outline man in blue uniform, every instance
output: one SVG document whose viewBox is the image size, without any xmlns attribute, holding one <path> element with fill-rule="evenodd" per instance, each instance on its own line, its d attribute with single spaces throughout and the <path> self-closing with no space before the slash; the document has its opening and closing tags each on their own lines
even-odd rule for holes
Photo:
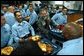
<svg viewBox="0 0 84 56">
<path fill-rule="evenodd" d="M 9 25 L 7 24 L 6 23 L 5 19 L 2 13 L 1 16 L 1 48 L 6 47 L 8 45 L 10 38 L 10 30 L 11 30 Z"/>
<path fill-rule="evenodd" d="M 27 9 L 26 14 L 27 18 L 26 19 L 32 26 L 38 19 L 38 17 L 36 13 L 33 8 L 33 5 L 31 4 L 29 4 L 29 9 Z"/>
<path fill-rule="evenodd" d="M 66 24 L 64 28 L 63 33 L 64 37 L 67 41 L 63 43 L 63 47 L 62 50 L 61 50 L 56 54 L 59 55 L 83 55 L 83 37 L 81 36 L 82 32 L 82 28 L 79 27 L 81 26 L 75 23 L 71 23 L 73 22 Z"/>
<path fill-rule="evenodd" d="M 61 25 L 65 25 L 67 22 L 67 15 L 66 17 L 67 9 L 65 8 L 63 8 L 61 13 L 56 14 L 58 13 L 56 13 L 51 19 L 54 25 L 56 26 Z"/>
<path fill-rule="evenodd" d="M 15 23 L 12 27 L 12 36 L 14 40 L 14 41 L 17 43 L 12 46 L 17 48 L 10 54 L 12 55 L 38 55 L 42 54 L 42 51 L 41 50 L 36 43 L 31 41 L 31 43 L 28 39 L 29 35 L 32 36 L 36 35 L 35 34 L 34 30 L 31 25 L 27 22 L 26 21 L 22 21 L 22 19 L 20 11 L 16 11 L 14 14 L 16 18 L 17 21 Z M 33 35 L 30 35 L 31 34 Z M 38 53 L 39 54 L 37 54 L 37 53 Z"/>
<path fill-rule="evenodd" d="M 29 35 L 29 34 L 33 34 L 30 36 L 34 36 L 35 34 L 33 27 L 27 22 L 26 21 L 22 21 L 22 17 L 20 11 L 16 11 L 14 14 L 17 21 L 15 23 L 12 27 L 12 36 L 14 39 L 16 43 L 21 42 L 22 42 L 26 41 Z M 25 37 L 26 37 L 26 38 L 25 39 Z"/>
<path fill-rule="evenodd" d="M 8 9 L 8 10 L 5 14 L 4 16 L 6 20 L 7 24 L 11 25 L 10 26 L 11 28 L 12 26 L 15 22 L 15 18 L 13 12 L 14 14 L 14 7 L 13 6 L 9 6 Z"/>
</svg>

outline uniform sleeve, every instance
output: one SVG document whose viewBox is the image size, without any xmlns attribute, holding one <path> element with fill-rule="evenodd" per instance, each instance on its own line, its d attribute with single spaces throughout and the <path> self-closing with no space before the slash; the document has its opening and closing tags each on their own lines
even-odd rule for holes
<svg viewBox="0 0 84 56">
<path fill-rule="evenodd" d="M 63 15 L 65 16 L 63 23 L 65 25 L 67 22 L 67 15 Z"/>
<path fill-rule="evenodd" d="M 22 17 L 25 18 L 26 17 L 26 13 L 24 9 L 22 12 Z"/>
<path fill-rule="evenodd" d="M 30 21 L 29 22 L 31 25 L 35 23 L 38 19 L 38 17 L 36 13 L 33 13 L 31 17 L 30 16 Z"/>
<path fill-rule="evenodd" d="M 15 27 L 12 27 L 12 37 L 14 38 L 15 42 L 19 42 L 19 38 L 16 30 Z"/>
<path fill-rule="evenodd" d="M 58 19 L 58 15 L 56 14 L 51 18 L 52 22 L 56 25 L 60 25 L 54 21 Z"/>
<path fill-rule="evenodd" d="M 64 22 L 65 25 L 67 23 L 67 19 L 65 19 Z"/>
<path fill-rule="evenodd" d="M 70 42 L 64 43 L 67 44 L 63 46 L 65 47 L 56 54 L 58 55 L 83 55 L 83 40 L 81 43 L 80 40 L 78 40 L 74 41 L 76 40 Z"/>
<path fill-rule="evenodd" d="M 10 45 L 12 45 L 13 41 L 11 35 L 11 29 L 9 25 L 8 24 L 9 35 L 10 33 L 10 38 L 8 43 L 8 47 Z"/>
<path fill-rule="evenodd" d="M 34 12 L 33 19 L 34 17 L 36 22 L 38 19 L 38 15 L 35 13 Z"/>
<path fill-rule="evenodd" d="M 29 28 L 33 37 L 35 34 L 34 28 L 29 24 L 28 23 L 29 27 Z"/>
<path fill-rule="evenodd" d="M 13 37 L 11 35 L 8 43 L 8 47 L 9 46 L 13 44 Z"/>
<path fill-rule="evenodd" d="M 29 9 L 27 9 L 26 12 L 26 16 L 29 16 Z"/>
</svg>

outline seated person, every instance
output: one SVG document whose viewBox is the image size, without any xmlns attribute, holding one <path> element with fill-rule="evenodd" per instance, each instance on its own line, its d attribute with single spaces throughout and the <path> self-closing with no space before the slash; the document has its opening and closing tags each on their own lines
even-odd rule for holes
<svg viewBox="0 0 84 56">
<path fill-rule="evenodd" d="M 22 21 L 22 17 L 20 11 L 16 11 L 14 14 L 15 18 L 16 18 L 16 22 L 15 23 L 12 27 L 12 38 L 14 39 L 15 43 L 23 43 L 28 40 L 28 38 L 29 36 L 34 36 L 35 34 L 33 27 L 27 22 L 26 21 Z M 33 35 L 31 35 L 31 34 L 32 34 Z"/>
<path fill-rule="evenodd" d="M 79 25 L 75 23 L 71 22 L 72 23 L 67 23 L 64 28 L 63 33 L 65 39 L 67 39 L 67 41 L 63 43 L 63 46 L 62 50 L 57 53 L 57 55 L 83 55 L 83 37 L 81 37 L 81 33 L 82 31 Z"/>
<path fill-rule="evenodd" d="M 57 13 L 51 18 L 52 22 L 51 20 L 53 26 L 54 26 L 57 30 L 60 25 L 65 25 L 67 22 L 67 17 L 66 12 L 67 14 L 67 8 L 63 7 L 65 8 L 62 8 L 62 12 L 58 13 Z"/>
<path fill-rule="evenodd" d="M 26 14 L 24 9 L 24 5 L 23 4 L 19 4 L 21 5 L 18 5 L 17 11 L 20 11 L 23 19 L 25 18 Z"/>
<path fill-rule="evenodd" d="M 26 11 L 26 16 L 25 20 L 29 22 L 31 26 L 32 25 L 33 26 L 38 19 L 38 16 L 34 10 L 34 8 L 32 4 L 29 4 L 29 7 Z"/>
<path fill-rule="evenodd" d="M 47 14 L 47 11 L 46 10 L 42 8 L 40 11 L 37 23 L 36 22 L 37 26 L 37 31 L 39 34 L 43 34 L 46 35 L 47 38 L 51 39 L 50 36 L 49 29 L 49 25 L 50 21 L 49 23 L 50 19 Z M 51 35 L 51 37 L 52 37 L 52 36 Z"/>
<path fill-rule="evenodd" d="M 1 48 L 3 48 L 7 46 L 8 46 L 8 45 L 10 38 L 10 32 L 11 30 L 9 25 L 7 23 L 6 25 L 5 16 L 4 18 L 3 14 L 1 14 Z"/>
<path fill-rule="evenodd" d="M 14 14 L 17 21 L 18 22 L 14 22 L 16 23 L 12 26 L 12 36 L 14 40 L 15 44 L 14 42 L 13 45 L 14 43 L 13 48 L 15 48 L 13 52 L 12 51 L 11 55 L 38 55 L 43 54 L 41 50 L 36 43 L 35 43 L 31 41 L 30 43 L 29 38 L 29 36 L 34 36 L 35 34 L 34 30 L 31 25 L 27 22 L 26 21 L 22 21 L 22 17 L 20 11 L 16 11 Z M 30 31 L 31 31 L 31 32 L 30 33 Z M 31 34 L 33 35 L 30 35 Z"/>
<path fill-rule="evenodd" d="M 16 21 L 14 15 L 14 10 L 15 12 L 14 8 L 15 10 L 14 6 L 10 6 L 9 5 L 8 10 L 4 15 L 5 19 L 6 19 L 6 23 L 9 24 L 9 25 L 11 28 Z"/>
</svg>

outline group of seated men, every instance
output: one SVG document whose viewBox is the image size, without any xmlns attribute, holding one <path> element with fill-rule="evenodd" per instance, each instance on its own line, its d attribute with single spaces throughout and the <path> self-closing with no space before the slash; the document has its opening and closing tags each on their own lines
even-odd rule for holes
<svg viewBox="0 0 84 56">
<path fill-rule="evenodd" d="M 67 23 L 67 19 L 68 20 L 66 15 L 67 11 L 67 9 L 63 7 L 61 12 L 57 13 L 50 19 L 48 12 L 45 8 L 41 8 L 39 13 L 37 16 L 36 12 L 35 12 L 32 4 L 29 4 L 29 6 L 26 11 L 23 9 L 21 5 L 20 5 L 16 11 L 15 10 L 14 12 L 15 8 L 14 6 L 10 6 L 7 8 L 7 12 L 3 14 L 1 14 L 1 49 L 7 46 L 12 46 L 16 48 L 17 48 L 21 45 L 19 44 L 25 43 L 29 43 L 28 40 L 29 38 L 27 37 L 34 36 L 37 34 L 44 36 L 43 38 L 47 38 L 48 40 L 52 42 L 52 37 L 53 39 L 52 33 L 51 35 L 50 31 L 52 27 L 50 26 L 54 26 L 54 28 L 56 28 L 60 25 L 64 25 L 63 32 L 62 32 L 64 37 L 67 41 L 63 43 L 63 47 L 62 50 L 57 53 L 57 55 L 83 55 L 83 36 L 81 34 L 82 30 L 78 24 L 71 22 L 72 23 Z M 40 53 L 41 52 L 37 53 L 36 52 L 36 51 L 31 50 L 29 53 L 31 56 L 30 52 L 31 54 L 32 51 L 39 55 Z M 32 44 L 30 44 L 26 47 L 28 47 L 27 51 L 30 49 L 28 48 L 33 49 L 28 46 Z M 24 51 L 26 52 L 23 53 L 28 54 L 28 52 Z M 30 46 L 33 47 L 35 46 Z M 52 25 L 51 23 L 52 21 Z"/>
</svg>

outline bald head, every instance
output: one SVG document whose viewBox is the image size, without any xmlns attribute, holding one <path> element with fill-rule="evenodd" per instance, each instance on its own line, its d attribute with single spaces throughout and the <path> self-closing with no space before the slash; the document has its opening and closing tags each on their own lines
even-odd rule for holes
<svg viewBox="0 0 84 56">
<path fill-rule="evenodd" d="M 77 24 L 73 22 L 69 23 L 67 23 L 64 28 L 63 30 L 63 34 L 65 39 L 72 39 L 80 37 L 82 33 L 82 28 Z"/>
<path fill-rule="evenodd" d="M 9 12 L 14 13 L 15 8 L 13 6 L 9 6 L 8 9 Z"/>
</svg>

